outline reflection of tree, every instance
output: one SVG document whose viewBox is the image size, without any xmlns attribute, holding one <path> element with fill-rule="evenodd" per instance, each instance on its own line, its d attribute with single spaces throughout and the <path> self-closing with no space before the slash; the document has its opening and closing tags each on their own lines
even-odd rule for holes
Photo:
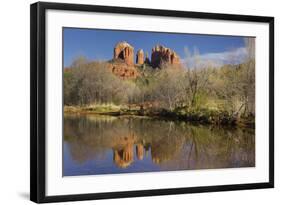
<svg viewBox="0 0 281 205">
<path fill-rule="evenodd" d="M 164 163 L 162 162 L 168 161 L 174 158 L 178 153 L 180 151 L 184 141 L 183 142 L 184 138 L 180 136 L 179 138 L 175 129 L 174 130 L 175 125 L 171 122 L 170 122 L 168 128 L 169 126 L 169 130 L 163 136 L 162 134 L 162 138 L 157 141 L 154 141 L 152 146 L 151 147 L 151 153 L 153 162 L 157 164 Z"/>
<path fill-rule="evenodd" d="M 219 168 L 240 167 L 255 166 L 255 141 L 254 134 L 249 132 L 245 130 L 237 129 L 228 129 L 210 128 L 194 126 L 189 126 L 186 133 L 189 133 L 186 143 L 183 147 L 181 152 L 181 156 L 177 159 L 170 162 L 166 167 L 177 167 L 177 169 L 192 169 Z"/>
<path fill-rule="evenodd" d="M 137 162 L 143 160 L 147 157 L 151 157 L 153 163 L 163 170 L 199 169 L 208 168 L 242 167 L 255 165 L 255 141 L 254 132 L 250 130 L 235 129 L 206 127 L 207 126 L 196 126 L 181 122 L 182 123 L 151 119 L 135 118 L 103 118 L 95 116 L 87 117 L 66 116 L 64 123 L 64 140 L 68 145 L 72 159 L 80 163 L 82 163 L 87 160 L 103 159 L 106 152 L 112 150 L 113 156 L 113 160 L 117 167 L 124 169 Z"/>
</svg>

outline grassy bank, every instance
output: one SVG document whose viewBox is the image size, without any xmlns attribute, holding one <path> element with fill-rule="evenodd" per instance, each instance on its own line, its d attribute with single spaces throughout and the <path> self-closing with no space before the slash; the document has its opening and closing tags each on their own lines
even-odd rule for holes
<svg viewBox="0 0 281 205">
<path fill-rule="evenodd" d="M 92 104 L 94 105 L 80 106 L 64 106 L 64 113 L 69 113 L 86 114 L 90 114 L 113 115 L 120 115 L 121 106 L 119 106 L 112 104 Z"/>
<path fill-rule="evenodd" d="M 144 108 L 140 106 L 134 105 L 125 105 L 103 104 L 92 104 L 94 105 L 80 106 L 64 106 L 64 113 L 87 114 L 105 115 L 116 116 L 130 115 L 133 116 L 145 116 L 163 119 L 172 120 L 179 120 L 188 122 L 192 122 L 200 124 L 228 125 L 229 126 L 254 127 L 255 125 L 255 120 L 254 116 L 250 117 L 238 117 L 231 114 L 225 111 L 220 110 L 202 109 L 189 109 L 179 108 L 172 111 L 164 109 L 148 108 Z"/>
</svg>

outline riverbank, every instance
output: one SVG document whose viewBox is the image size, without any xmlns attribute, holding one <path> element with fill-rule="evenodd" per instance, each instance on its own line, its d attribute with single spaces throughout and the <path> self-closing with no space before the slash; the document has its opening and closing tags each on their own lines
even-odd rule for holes
<svg viewBox="0 0 281 205">
<path fill-rule="evenodd" d="M 172 111 L 164 109 L 157 109 L 152 107 L 146 108 L 130 105 L 132 106 L 123 105 L 125 106 L 119 106 L 112 104 L 103 104 L 99 105 L 77 106 L 64 106 L 64 113 L 77 114 L 93 114 L 98 115 L 121 116 L 142 116 L 171 120 L 176 120 L 201 124 L 208 124 L 219 125 L 234 126 L 254 128 L 255 126 L 255 120 L 254 116 L 245 118 L 234 116 L 225 111 L 205 109 L 195 109 L 191 110 L 181 109 L 176 109 Z"/>
</svg>

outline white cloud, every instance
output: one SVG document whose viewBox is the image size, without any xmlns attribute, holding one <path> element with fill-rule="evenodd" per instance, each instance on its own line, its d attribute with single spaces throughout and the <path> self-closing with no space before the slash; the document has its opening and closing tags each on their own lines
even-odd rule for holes
<svg viewBox="0 0 281 205">
<path fill-rule="evenodd" d="M 201 54 L 199 60 L 200 58 L 199 62 L 196 59 L 197 59 L 195 55 L 191 55 L 190 57 L 183 59 L 182 60 L 183 63 L 190 67 L 194 67 L 195 64 L 204 65 L 221 66 L 227 64 L 237 64 L 242 63 L 245 59 L 247 55 L 247 51 L 245 47 L 239 47 L 241 48 L 234 49 L 229 51 L 213 53 L 209 53 Z M 198 62 L 196 63 L 195 63 L 196 61 Z"/>
</svg>

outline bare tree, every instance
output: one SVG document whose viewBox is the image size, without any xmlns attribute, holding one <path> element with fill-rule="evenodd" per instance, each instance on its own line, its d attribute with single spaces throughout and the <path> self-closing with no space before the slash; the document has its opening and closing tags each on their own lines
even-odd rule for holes
<svg viewBox="0 0 281 205">
<path fill-rule="evenodd" d="M 245 118 L 250 115 L 255 115 L 255 38 L 245 38 L 245 47 L 246 53 L 245 57 L 244 62 L 239 64 L 225 65 L 218 69 L 217 69 L 215 77 L 213 79 L 213 87 L 219 99 L 225 100 L 225 105 L 224 109 L 230 112 L 230 114 L 239 118 L 242 114 Z M 231 58 L 231 56 L 228 57 Z M 234 61 L 237 62 L 237 60 Z"/>
<path fill-rule="evenodd" d="M 163 106 L 168 108 L 171 112 L 182 100 L 184 95 L 184 90 L 182 86 L 183 79 L 184 75 L 184 71 L 180 69 L 176 69 L 168 67 L 165 67 L 160 70 L 157 76 L 156 82 L 157 80 L 157 82 L 152 89 L 153 89 L 153 94 L 155 102 L 156 101 L 160 101 Z"/>
<path fill-rule="evenodd" d="M 185 76 L 186 78 L 186 85 L 187 83 L 186 90 L 187 101 L 190 107 L 196 107 L 197 100 L 196 100 L 202 92 L 207 91 L 207 88 L 209 84 L 209 77 L 212 71 L 211 65 L 210 61 L 209 63 L 204 62 L 201 58 L 199 52 L 195 47 L 193 55 L 189 52 L 188 48 L 185 48 L 185 52 L 186 56 L 185 60 L 186 64 L 186 69 L 187 71 Z"/>
<path fill-rule="evenodd" d="M 129 93 L 131 95 L 129 91 L 134 85 L 117 77 L 107 68 L 106 63 L 96 62 L 89 63 L 75 63 L 75 67 L 73 67 L 65 72 L 64 84 L 65 104 L 78 104 L 83 105 L 93 103 L 104 103 L 117 102 L 115 103 L 127 102 Z"/>
</svg>

